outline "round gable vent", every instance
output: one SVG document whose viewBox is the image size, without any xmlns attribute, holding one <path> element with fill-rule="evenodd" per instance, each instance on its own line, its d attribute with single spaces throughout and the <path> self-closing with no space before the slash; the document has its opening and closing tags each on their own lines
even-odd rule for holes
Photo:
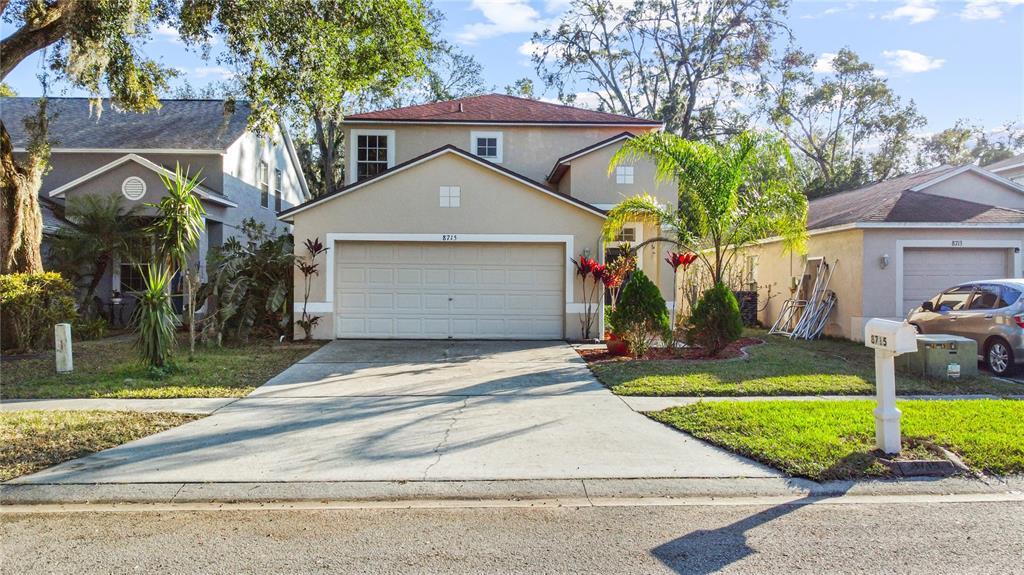
<svg viewBox="0 0 1024 575">
<path fill-rule="evenodd" d="M 122 186 L 122 192 L 125 197 L 131 200 L 139 200 L 146 194 L 146 185 L 144 180 L 136 176 L 130 176 L 123 181 Z"/>
</svg>

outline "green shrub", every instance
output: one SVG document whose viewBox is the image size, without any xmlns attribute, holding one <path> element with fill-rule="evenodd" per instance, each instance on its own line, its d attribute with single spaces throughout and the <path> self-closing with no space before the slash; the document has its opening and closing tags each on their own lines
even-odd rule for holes
<svg viewBox="0 0 1024 575">
<path fill-rule="evenodd" d="M 723 283 L 718 283 L 703 294 L 692 311 L 687 332 L 687 342 L 691 345 L 695 344 L 705 349 L 709 355 L 716 355 L 730 343 L 740 338 L 743 329 L 743 325 L 738 303 L 732 291 Z"/>
<path fill-rule="evenodd" d="M 17 273 L 0 275 L 0 307 L 5 336 L 2 346 L 19 352 L 37 349 L 52 343 L 53 324 L 72 321 L 78 316 L 75 308 L 74 287 L 58 273 L 45 272 L 36 274 Z"/>
<path fill-rule="evenodd" d="M 635 270 L 630 279 L 621 291 L 619 302 L 611 317 L 612 323 L 616 329 L 615 333 L 622 336 L 629 342 L 632 353 L 639 357 L 645 355 L 656 337 L 669 338 L 670 322 L 668 311 L 664 300 L 658 287 L 640 270 Z"/>
<path fill-rule="evenodd" d="M 146 365 L 152 368 L 165 368 L 169 365 L 172 350 L 175 344 L 175 331 L 179 322 L 173 308 L 169 292 L 170 274 L 166 267 L 149 264 L 143 275 L 145 288 L 137 294 L 138 302 L 133 318 L 137 336 L 137 347 Z"/>
<path fill-rule="evenodd" d="M 102 339 L 106 336 L 108 329 L 108 322 L 106 318 L 100 317 L 91 319 L 80 319 L 75 322 L 72 331 L 73 336 L 82 341 Z"/>
</svg>

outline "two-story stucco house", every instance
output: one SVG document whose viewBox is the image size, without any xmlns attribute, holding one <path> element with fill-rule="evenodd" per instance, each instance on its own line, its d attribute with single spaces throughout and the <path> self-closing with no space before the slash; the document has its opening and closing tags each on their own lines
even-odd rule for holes
<svg viewBox="0 0 1024 575">
<path fill-rule="evenodd" d="M 587 295 L 571 261 L 582 255 L 603 260 L 606 247 L 600 236 L 607 210 L 626 197 L 647 192 L 669 206 L 677 201 L 674 187 L 656 185 L 653 164 L 642 162 L 608 171 L 610 157 L 630 135 L 663 128 L 657 122 L 502 95 L 495 94 L 350 116 L 343 122 L 348 151 L 345 186 L 335 193 L 281 212 L 280 219 L 293 223 L 297 247 L 307 238 L 319 238 L 329 250 L 312 288 L 310 310 L 323 317 L 315 335 L 326 338 L 472 338 L 557 339 L 581 337 L 580 319 Z M 648 245 L 638 263 L 672 303 L 672 270 L 663 260 L 665 246 Z M 628 225 L 620 239 L 636 243 L 655 234 L 655 226 Z"/>
<path fill-rule="evenodd" d="M 40 194 L 46 212 L 57 211 L 70 198 L 86 194 L 118 195 L 126 206 L 137 206 L 143 216 L 155 212 L 145 204 L 157 203 L 166 193 L 160 174 L 174 178 L 176 163 L 203 180 L 197 192 L 206 213 L 205 229 L 195 256 L 203 277 L 207 250 L 240 233 L 241 222 L 248 217 L 280 229 L 287 227 L 276 220 L 276 213 L 307 200 L 310 195 L 291 141 L 283 125 L 271 136 L 261 138 L 246 128 L 251 108 L 244 102 L 228 102 L 221 100 L 162 100 L 160 109 L 144 113 L 121 112 L 105 101 L 94 107 L 87 98 L 50 98 L 48 111 L 52 114 L 49 127 L 52 170 L 44 176 Z M 118 253 L 97 294 L 106 303 L 115 290 L 126 295 L 142 287 L 138 263 Z M 37 98 L 2 98 L 0 104 L 3 121 L 10 133 L 16 154 L 23 153 L 27 140 L 23 119 L 36 113 Z M 46 231 L 52 234 L 61 222 L 45 212 Z"/>
</svg>

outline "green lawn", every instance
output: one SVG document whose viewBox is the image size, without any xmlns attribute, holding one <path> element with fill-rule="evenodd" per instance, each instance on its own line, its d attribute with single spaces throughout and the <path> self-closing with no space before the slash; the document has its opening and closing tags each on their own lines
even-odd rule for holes
<svg viewBox="0 0 1024 575">
<path fill-rule="evenodd" d="M 0 413 L 0 482 L 40 470 L 62 462 L 106 449 L 198 419 L 201 415 L 169 413 L 149 413 L 114 411 L 40 411 L 27 410 Z"/>
<path fill-rule="evenodd" d="M 652 418 L 720 446 L 775 467 L 789 474 L 819 480 L 885 475 L 888 470 L 873 457 L 874 444 L 873 401 L 789 401 L 775 400 L 746 402 L 728 401 L 702 402 L 649 414 Z M 902 431 L 904 438 L 928 439 L 958 454 L 973 469 L 999 475 L 1024 473 L 1024 401 L 1010 400 L 898 401 L 902 414 Z"/>
<path fill-rule="evenodd" d="M 747 348 L 749 357 L 745 359 L 710 361 L 617 361 L 592 364 L 591 368 L 597 378 L 617 394 L 647 396 L 739 396 L 762 395 L 866 395 L 875 393 L 873 351 L 862 344 L 844 340 L 799 341 L 752 331 L 749 335 L 764 338 L 767 343 Z M 1003 395 L 1024 394 L 1024 385 L 1002 382 L 986 376 L 956 381 L 940 381 L 897 374 L 897 390 L 898 394 L 940 394 L 983 393 Z"/>
<path fill-rule="evenodd" d="M 227 345 L 222 348 L 198 346 L 196 357 L 190 361 L 187 357 L 187 342 L 178 345 L 174 369 L 165 375 L 154 374 L 141 364 L 130 336 L 74 343 L 74 372 L 70 374 L 55 374 L 53 352 L 45 353 L 34 359 L 0 359 L 0 399 L 83 398 L 239 397 L 245 395 L 290 365 L 318 348 L 322 343 L 278 343 L 266 340 Z"/>
</svg>

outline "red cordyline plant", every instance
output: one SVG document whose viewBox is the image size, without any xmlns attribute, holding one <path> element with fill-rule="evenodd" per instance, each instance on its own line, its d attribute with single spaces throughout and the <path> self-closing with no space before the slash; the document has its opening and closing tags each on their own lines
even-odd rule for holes
<svg viewBox="0 0 1024 575">
<path fill-rule="evenodd" d="M 306 239 L 304 243 L 307 253 L 304 257 L 296 258 L 296 265 L 304 277 L 304 298 L 302 316 L 296 323 L 303 329 L 307 341 L 312 339 L 312 331 L 318 324 L 321 316 L 310 315 L 307 310 L 311 287 L 312 277 L 319 274 L 319 264 L 315 261 L 317 256 L 327 251 L 318 238 Z"/>
<path fill-rule="evenodd" d="M 682 267 L 684 272 L 697 258 L 696 254 L 690 252 L 680 253 L 669 251 L 666 254 L 665 261 L 672 267 L 674 272 L 677 272 L 679 267 Z"/>
<path fill-rule="evenodd" d="M 606 266 L 599 263 L 594 259 L 581 255 L 579 260 L 572 260 L 576 268 L 577 275 L 582 278 L 585 301 L 585 312 L 580 319 L 581 325 L 581 339 L 589 339 L 594 322 L 595 295 L 604 291 L 597 288 L 605 284 L 603 283 L 608 275 Z M 588 292 L 587 285 L 588 278 L 592 278 L 592 283 Z"/>
</svg>

